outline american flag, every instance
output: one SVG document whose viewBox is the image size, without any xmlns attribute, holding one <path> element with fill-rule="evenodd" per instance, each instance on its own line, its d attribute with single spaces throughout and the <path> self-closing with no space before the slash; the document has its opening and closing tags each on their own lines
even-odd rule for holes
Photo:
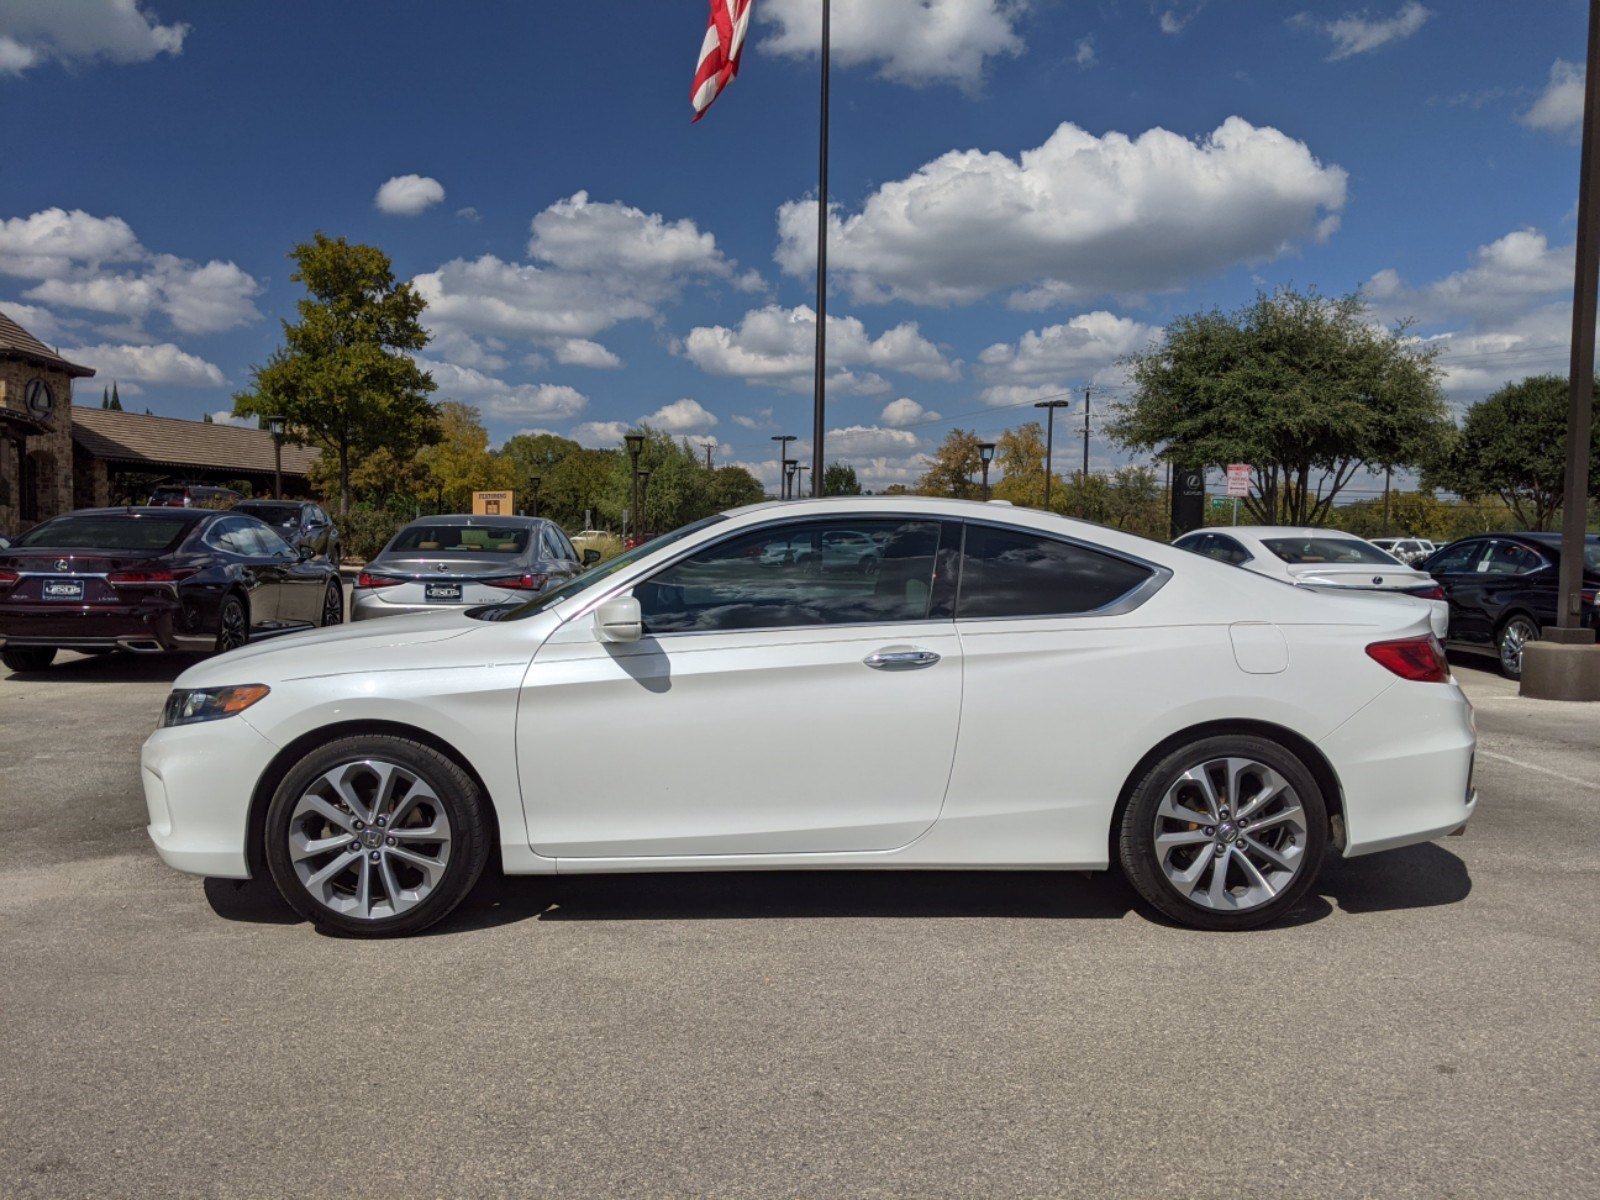
<svg viewBox="0 0 1600 1200">
<path fill-rule="evenodd" d="M 710 16 L 691 90 L 691 103 L 695 112 L 694 121 L 698 121 L 705 113 L 727 82 L 736 76 L 749 21 L 753 0 L 710 0 Z"/>
</svg>

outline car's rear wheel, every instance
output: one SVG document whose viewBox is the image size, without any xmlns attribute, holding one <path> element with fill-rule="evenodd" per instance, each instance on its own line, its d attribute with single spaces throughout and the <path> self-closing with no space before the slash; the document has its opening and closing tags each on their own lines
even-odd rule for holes
<svg viewBox="0 0 1600 1200">
<path fill-rule="evenodd" d="M 215 652 L 221 653 L 244 646 L 248 641 L 249 631 L 247 614 L 242 601 L 235 595 L 224 596 L 219 611 Z"/>
<path fill-rule="evenodd" d="M 0 663 L 14 672 L 28 672 L 41 671 L 49 667 L 53 662 L 57 652 L 55 648 L 47 647 L 19 647 L 0 650 Z"/>
<path fill-rule="evenodd" d="M 451 759 L 428 746 L 401 737 L 374 735 L 343 738 L 311 752 L 287 774 L 275 793 L 267 813 L 265 835 L 268 863 L 278 889 L 293 908 L 324 930 L 355 936 L 397 936 L 416 932 L 443 918 L 460 903 L 478 880 L 490 851 L 484 799 L 470 776 Z"/>
<path fill-rule="evenodd" d="M 1152 766 L 1136 784 L 1125 809 L 1118 838 L 1120 862 L 1132 885 L 1157 911 L 1187 926 L 1210 930 L 1239 930 L 1269 923 L 1290 910 L 1313 884 L 1327 850 L 1328 824 L 1325 801 L 1314 778 L 1297 756 L 1271 740 L 1248 735 L 1206 737 L 1171 751 Z"/>
<path fill-rule="evenodd" d="M 330 582 L 327 587 L 320 624 L 324 627 L 342 624 L 344 619 L 344 593 L 341 583 L 337 579 Z"/>
<path fill-rule="evenodd" d="M 1539 626 L 1526 614 L 1515 614 L 1503 624 L 1496 638 L 1496 649 L 1502 675 L 1513 680 L 1521 680 L 1523 654 L 1527 643 L 1538 640 L 1540 633 Z"/>
</svg>

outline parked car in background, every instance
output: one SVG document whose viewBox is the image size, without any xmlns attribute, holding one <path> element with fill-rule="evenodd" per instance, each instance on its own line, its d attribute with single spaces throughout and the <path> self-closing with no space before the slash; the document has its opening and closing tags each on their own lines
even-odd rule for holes
<svg viewBox="0 0 1600 1200">
<path fill-rule="evenodd" d="M 298 551 L 303 546 L 310 547 L 313 557 L 326 558 L 337 564 L 341 556 L 340 533 L 324 509 L 314 502 L 258 499 L 245 499 L 234 505 L 233 510 L 255 516 L 273 528 L 281 537 Z"/>
<path fill-rule="evenodd" d="M 581 557 L 586 550 L 592 549 L 598 552 L 602 559 L 620 553 L 623 549 L 623 540 L 619 535 L 603 530 L 588 529 L 573 535 L 570 540 Z"/>
<path fill-rule="evenodd" d="M 169 866 L 214 877 L 270 877 L 294 909 L 325 929 L 365 936 L 416 932 L 452 911 L 493 858 L 508 873 L 796 869 L 1122 869 L 1144 900 L 1169 918 L 1204 929 L 1244 929 L 1277 919 L 1299 904 L 1325 860 L 1422 842 L 1461 828 L 1474 811 L 1472 714 L 1419 607 L 1290 587 L 1134 536 L 1045 512 L 896 495 L 757 504 L 687 526 L 519 604 L 395 618 L 381 630 L 316 633 L 196 666 L 180 676 L 141 758 L 153 842 Z M 885 548 L 875 575 L 760 562 L 763 546 L 822 539 L 830 532 L 866 533 Z"/>
<path fill-rule="evenodd" d="M 413 612 L 502 604 L 563 583 L 583 570 L 585 555 L 600 556 L 592 549 L 581 555 L 555 523 L 541 518 L 446 515 L 421 518 L 404 526 L 359 574 L 352 596 L 352 620 L 363 620 Z"/>
<path fill-rule="evenodd" d="M 219 486 L 192 484 L 174 484 L 159 486 L 153 490 L 148 502 L 149 506 L 164 507 L 203 507 L 215 509 L 230 508 L 243 498 L 240 492 Z"/>
<path fill-rule="evenodd" d="M 1428 539 L 1414 538 L 1381 537 L 1368 539 L 1369 542 L 1407 565 L 1416 565 L 1433 553 L 1438 548 Z"/>
<path fill-rule="evenodd" d="M 882 558 L 882 549 L 878 540 L 865 532 L 843 529 L 836 529 L 819 532 L 786 532 L 783 538 L 772 541 L 760 549 L 760 562 L 769 565 L 807 564 L 817 570 L 831 572 L 843 571 L 866 575 L 876 574 Z"/>
<path fill-rule="evenodd" d="M 345 599 L 337 570 L 330 562 L 306 560 L 262 521 L 247 515 L 201 509 L 131 508 L 74 511 L 41 523 L 0 553 L 0 662 L 15 671 L 44 670 L 60 649 L 87 651 L 224 651 L 240 647 L 253 637 L 342 623 Z"/>
<path fill-rule="evenodd" d="M 1194 531 L 1175 540 L 1175 546 L 1296 585 L 1328 590 L 1381 593 L 1427 603 L 1435 635 L 1443 639 L 1448 631 L 1449 609 L 1442 592 L 1431 575 L 1408 566 L 1364 539 L 1337 530 L 1270 526 L 1232 526 Z"/>
<path fill-rule="evenodd" d="M 1465 538 L 1440 549 L 1422 565 L 1443 590 L 1450 609 L 1449 645 L 1455 649 L 1494 655 L 1504 676 L 1520 680 L 1525 644 L 1539 638 L 1543 626 L 1556 624 L 1558 613 L 1558 578 L 1561 553 L 1559 533 L 1501 533 Z M 1585 545 L 1581 604 L 1583 623 L 1596 626 L 1596 591 L 1600 584 L 1600 536 L 1588 535 Z"/>
</svg>

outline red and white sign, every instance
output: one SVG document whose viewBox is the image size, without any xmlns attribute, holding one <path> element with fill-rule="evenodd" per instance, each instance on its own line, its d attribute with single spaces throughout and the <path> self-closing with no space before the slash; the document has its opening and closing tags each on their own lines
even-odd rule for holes
<svg viewBox="0 0 1600 1200">
<path fill-rule="evenodd" d="M 1226 495 L 1231 498 L 1245 498 L 1250 494 L 1251 467 L 1247 464 L 1231 464 L 1226 468 L 1227 478 Z"/>
</svg>

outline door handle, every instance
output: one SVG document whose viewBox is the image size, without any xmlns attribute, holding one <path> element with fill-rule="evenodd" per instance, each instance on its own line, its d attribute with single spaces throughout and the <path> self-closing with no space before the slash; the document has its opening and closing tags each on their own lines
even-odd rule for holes
<svg viewBox="0 0 1600 1200">
<path fill-rule="evenodd" d="M 940 661 L 940 655 L 928 650 L 912 647 L 902 649 L 896 648 L 880 650 L 868 655 L 862 662 L 869 667 L 881 670 L 905 670 L 922 668 L 934 665 Z"/>
</svg>

